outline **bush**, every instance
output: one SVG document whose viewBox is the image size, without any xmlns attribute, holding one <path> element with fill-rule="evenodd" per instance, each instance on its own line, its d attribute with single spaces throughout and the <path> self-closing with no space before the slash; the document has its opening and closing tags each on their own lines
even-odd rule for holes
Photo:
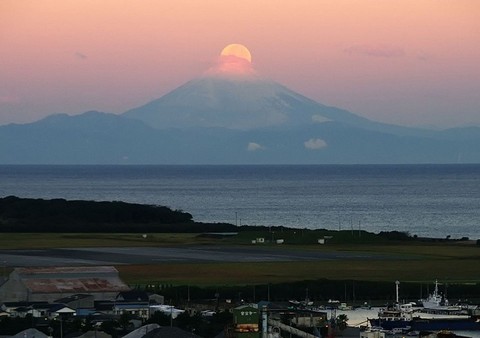
<svg viewBox="0 0 480 338">
<path fill-rule="evenodd" d="M 411 240 L 412 238 L 408 232 L 393 231 L 387 232 L 383 232 L 383 231 L 379 233 L 379 236 L 385 238 L 389 240 L 398 240 L 402 241 L 407 240 Z"/>
</svg>

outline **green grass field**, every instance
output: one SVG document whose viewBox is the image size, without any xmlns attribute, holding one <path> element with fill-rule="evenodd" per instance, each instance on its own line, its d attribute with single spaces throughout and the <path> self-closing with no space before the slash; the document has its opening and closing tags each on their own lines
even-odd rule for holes
<svg viewBox="0 0 480 338">
<path fill-rule="evenodd" d="M 145 284 L 156 282 L 173 284 L 206 285 L 237 285 L 287 282 L 316 279 L 382 281 L 431 281 L 437 279 L 459 283 L 480 282 L 480 247 L 473 242 L 444 241 L 438 242 L 424 242 L 414 241 L 388 242 L 369 240 L 362 241 L 338 241 L 324 245 L 314 244 L 303 244 L 299 241 L 287 247 L 298 250 L 347 251 L 392 254 L 399 258 L 384 260 L 325 260 L 301 262 L 215 263 L 199 263 L 193 264 L 179 263 L 165 263 L 150 265 L 125 265 L 117 266 L 122 278 L 129 284 Z M 210 244 L 221 245 L 250 245 L 251 240 L 259 233 L 243 233 L 237 237 L 218 239 L 200 238 L 195 234 L 148 234 L 146 238 L 139 234 L 47 234 L 3 233 L 0 237 L 0 249 L 21 249 L 75 247 L 126 247 L 149 246 L 180 246 Z M 277 251 L 282 248 L 276 245 Z"/>
<path fill-rule="evenodd" d="M 142 234 L 90 233 L 2 233 L 0 236 L 0 249 L 43 249 L 47 248 L 82 247 L 101 247 L 152 246 L 184 245 L 193 244 L 211 243 L 212 240 L 197 238 L 197 234 L 183 234 L 179 233 L 169 234 L 148 234 L 146 238 L 142 238 Z"/>
</svg>

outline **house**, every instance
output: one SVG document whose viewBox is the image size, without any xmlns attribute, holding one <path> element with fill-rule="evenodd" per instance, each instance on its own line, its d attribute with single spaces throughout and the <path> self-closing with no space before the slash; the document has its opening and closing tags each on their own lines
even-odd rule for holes
<svg viewBox="0 0 480 338">
<path fill-rule="evenodd" d="M 135 317 L 143 319 L 148 319 L 150 313 L 149 309 L 149 305 L 150 301 L 147 293 L 143 291 L 135 290 L 120 292 L 117 296 L 114 303 L 113 310 L 114 314 L 118 316 L 124 314 L 128 314 Z"/>
<path fill-rule="evenodd" d="M 88 294 L 93 296 L 94 300 L 113 300 L 117 296 L 119 292 L 128 291 L 129 287 L 121 280 L 116 269 L 111 266 L 90 266 L 86 267 L 31 267 L 15 268 L 11 273 L 7 281 L 0 286 L 0 302 L 11 302 L 26 301 L 30 302 L 39 301 L 53 302 L 60 298 L 70 297 L 79 294 Z"/>
<path fill-rule="evenodd" d="M 33 318 L 55 318 L 60 315 L 65 316 L 74 314 L 75 310 L 63 304 L 52 304 L 44 302 L 29 303 L 23 302 L 8 302 L 3 304 L 0 308 L 3 311 L 10 317 L 15 317 L 24 318 L 28 315 L 32 315 Z"/>
<path fill-rule="evenodd" d="M 148 302 L 146 303 L 140 303 L 142 302 L 134 303 L 126 302 L 124 303 L 115 303 L 113 308 L 114 314 L 115 315 L 120 316 L 123 314 L 127 314 L 143 319 L 148 319 L 150 315 L 150 311 Z"/>
<path fill-rule="evenodd" d="M 132 331 L 124 336 L 122 337 L 125 338 L 140 338 L 142 337 L 149 332 L 160 327 L 158 324 L 154 323 L 150 324 L 147 324 L 143 326 Z"/>
<path fill-rule="evenodd" d="M 73 309 L 69 307 L 62 304 L 52 304 L 48 310 L 47 315 L 48 313 L 48 317 L 53 318 L 55 318 L 60 316 L 64 317 L 65 315 L 66 317 L 71 316 L 77 312 Z"/>
<path fill-rule="evenodd" d="M 98 331 L 96 330 L 94 331 L 89 331 L 82 333 L 74 334 L 70 334 L 63 337 L 67 338 L 111 338 L 112 336 L 102 331 Z"/>
<path fill-rule="evenodd" d="M 157 294 L 149 294 L 144 291 L 134 290 L 121 292 L 117 295 L 113 307 L 113 314 L 118 316 L 124 314 L 128 314 L 144 320 L 149 319 L 151 312 L 150 306 L 159 305 L 163 304 L 164 297 Z"/>
<path fill-rule="evenodd" d="M 58 299 L 54 301 L 54 303 L 61 304 L 63 304 L 73 309 L 84 308 L 94 308 L 94 296 L 89 294 L 76 294 L 74 295 Z"/>
<path fill-rule="evenodd" d="M 35 314 L 42 312 L 42 309 L 48 308 L 49 304 L 46 302 L 5 302 L 0 306 L 0 310 L 6 313 L 10 317 L 18 317 L 23 318 L 29 313 L 35 316 Z"/>
<path fill-rule="evenodd" d="M 147 293 L 148 292 L 136 290 L 130 290 L 128 291 L 124 291 L 119 293 L 115 298 L 116 302 L 143 302 L 148 303 L 149 301 L 149 297 Z"/>
<path fill-rule="evenodd" d="M 51 338 L 42 332 L 34 328 L 30 328 L 20 332 L 13 336 L 10 337 L 13 338 Z"/>
<path fill-rule="evenodd" d="M 151 293 L 148 295 L 150 304 L 164 304 L 164 296 L 158 294 L 152 293 Z"/>
<path fill-rule="evenodd" d="M 138 290 L 131 290 L 129 291 L 124 291 L 119 293 L 116 298 L 116 302 L 143 302 L 151 304 L 164 304 L 164 297 L 161 295 Z"/>
</svg>

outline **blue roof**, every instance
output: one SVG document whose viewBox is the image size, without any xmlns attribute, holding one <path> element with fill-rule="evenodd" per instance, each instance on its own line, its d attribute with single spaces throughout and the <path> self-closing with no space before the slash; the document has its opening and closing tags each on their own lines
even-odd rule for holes
<svg viewBox="0 0 480 338">
<path fill-rule="evenodd" d="M 127 303 L 123 304 L 115 304 L 115 308 L 120 309 L 140 309 L 149 308 L 149 305 L 144 303 L 134 304 L 136 303 Z"/>
<path fill-rule="evenodd" d="M 88 316 L 93 314 L 97 311 L 95 309 L 81 308 L 77 308 L 76 311 L 76 315 L 79 316 Z"/>
</svg>

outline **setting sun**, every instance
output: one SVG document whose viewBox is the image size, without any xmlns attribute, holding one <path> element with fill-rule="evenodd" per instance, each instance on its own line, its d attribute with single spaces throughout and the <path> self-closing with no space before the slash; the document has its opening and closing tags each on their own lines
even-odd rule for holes
<svg viewBox="0 0 480 338">
<path fill-rule="evenodd" d="M 233 56 L 247 60 L 250 64 L 251 62 L 251 54 L 249 50 L 244 45 L 240 44 L 230 44 L 223 49 L 221 53 L 221 56 Z"/>
<path fill-rule="evenodd" d="M 251 61 L 251 54 L 247 47 L 241 44 L 230 44 L 225 47 L 222 50 L 214 65 L 204 73 L 207 75 L 220 75 L 251 76 L 256 74 L 256 71 L 253 69 Z"/>
</svg>

